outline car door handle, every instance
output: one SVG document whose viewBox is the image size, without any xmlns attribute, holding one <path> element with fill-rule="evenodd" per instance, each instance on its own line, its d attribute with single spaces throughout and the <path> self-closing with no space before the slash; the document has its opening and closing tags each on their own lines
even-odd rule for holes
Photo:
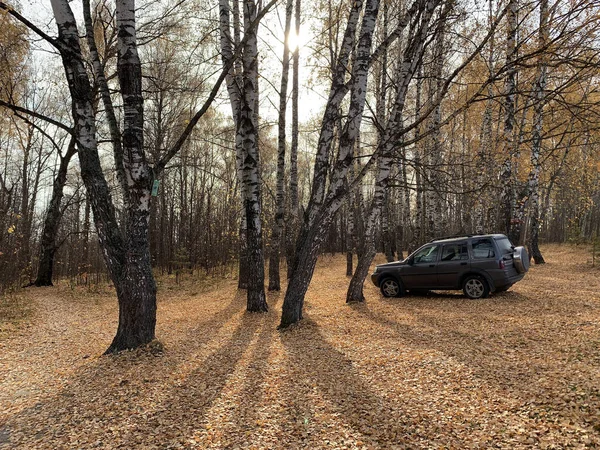
<svg viewBox="0 0 600 450">
<path fill-rule="evenodd" d="M 434 264 L 430 264 L 429 267 L 435 267 L 435 265 Z"/>
<path fill-rule="evenodd" d="M 460 265 L 467 265 L 467 262 L 461 262 Z"/>
</svg>

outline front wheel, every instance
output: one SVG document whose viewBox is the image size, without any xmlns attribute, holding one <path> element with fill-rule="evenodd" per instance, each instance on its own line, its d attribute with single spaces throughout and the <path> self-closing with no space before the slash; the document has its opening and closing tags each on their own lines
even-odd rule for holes
<svg viewBox="0 0 600 450">
<path fill-rule="evenodd" d="M 489 294 L 489 287 L 486 281 L 482 277 L 473 275 L 466 278 L 463 283 L 463 291 L 465 295 L 469 298 L 474 299 L 486 298 Z"/>
<path fill-rule="evenodd" d="M 400 284 L 396 280 L 391 278 L 387 278 L 381 283 L 380 288 L 381 292 L 384 297 L 398 297 L 402 295 L 402 288 Z"/>
</svg>

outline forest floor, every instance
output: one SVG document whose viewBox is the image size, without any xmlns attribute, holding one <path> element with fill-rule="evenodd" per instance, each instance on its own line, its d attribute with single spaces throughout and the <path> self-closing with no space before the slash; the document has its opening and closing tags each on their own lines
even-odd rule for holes
<svg viewBox="0 0 600 450">
<path fill-rule="evenodd" d="M 538 448 L 583 448 L 600 446 L 600 269 L 591 267 L 585 249 L 566 246 L 544 246 L 547 265 L 533 266 L 525 279 L 508 292 L 477 301 L 469 300 L 454 292 L 385 300 L 368 280 L 365 285 L 366 303 L 347 307 L 344 301 L 348 283 L 343 256 L 321 258 L 307 297 L 305 321 L 285 333 L 276 330 L 284 294 L 268 294 L 269 314 L 246 314 L 244 297 L 230 278 L 199 286 L 191 282 L 178 286 L 166 279 L 160 283 L 157 335 L 166 349 L 161 354 L 149 349 L 124 352 L 116 356 L 100 356 L 109 344 L 117 327 L 117 303 L 111 291 L 95 293 L 64 287 L 30 289 L 23 294 L 33 310 L 27 319 L 0 336 L 0 449 L 175 448 L 255 449 Z"/>
</svg>

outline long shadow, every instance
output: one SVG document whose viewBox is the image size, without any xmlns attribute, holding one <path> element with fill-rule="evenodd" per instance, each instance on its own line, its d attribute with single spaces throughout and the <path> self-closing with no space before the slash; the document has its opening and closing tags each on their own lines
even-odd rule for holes
<svg viewBox="0 0 600 450">
<path fill-rule="evenodd" d="M 543 384 L 536 381 L 547 379 L 555 382 L 557 367 L 562 366 L 563 362 L 547 359 L 561 342 L 561 335 L 549 336 L 541 330 L 534 332 L 499 322 L 490 325 L 488 329 L 470 329 L 460 324 L 461 318 L 470 315 L 464 311 L 452 318 L 446 317 L 441 313 L 433 314 L 424 308 L 409 307 L 400 301 L 392 302 L 385 299 L 386 306 L 400 309 L 417 321 L 415 325 L 398 322 L 390 316 L 374 310 L 367 304 L 355 305 L 353 309 L 369 320 L 386 328 L 402 343 L 411 348 L 435 350 L 463 364 L 488 386 L 518 400 L 521 405 L 530 404 L 529 408 L 536 408 L 546 414 L 549 421 L 552 414 L 572 419 L 572 410 L 564 405 L 563 396 L 568 392 L 567 385 L 580 385 L 575 375 L 572 381 L 564 380 L 560 383 Z M 526 302 L 528 297 L 512 292 L 499 295 L 494 301 L 501 299 L 503 305 L 494 305 L 500 308 Z M 588 401 L 600 406 L 600 394 L 591 390 Z M 486 320 L 485 313 L 480 311 L 473 314 L 482 321 Z M 588 419 L 584 418 L 581 425 L 585 426 Z M 518 314 L 519 311 L 511 310 L 509 314 Z M 590 404 L 590 412 L 594 409 Z M 526 356 L 533 353 L 533 357 Z"/>
<path fill-rule="evenodd" d="M 100 358 L 80 368 L 76 373 L 65 376 L 65 387 L 56 395 L 40 399 L 34 406 L 0 422 L 0 448 L 29 448 L 30 443 L 43 448 L 75 448 L 122 444 L 129 448 L 145 436 L 154 436 L 153 441 L 169 446 L 182 432 L 191 430 L 220 392 L 255 332 L 255 327 L 249 323 L 245 314 L 231 336 L 202 362 L 195 360 L 200 349 L 216 338 L 218 331 L 245 307 L 243 293 L 237 292 L 224 308 L 188 332 L 183 342 L 161 354 L 155 354 L 148 350 L 138 350 Z M 171 387 L 173 372 L 182 360 L 190 365 L 189 375 Z M 166 430 L 170 424 L 175 424 L 174 428 Z M 204 384 L 204 378 L 211 381 Z"/>
<path fill-rule="evenodd" d="M 260 329 L 257 331 L 258 335 L 244 373 L 244 381 L 235 398 L 235 409 L 229 417 L 226 425 L 222 431 L 224 435 L 229 435 L 233 440 L 241 436 L 255 436 L 260 433 L 266 417 L 261 417 L 261 403 L 272 402 L 276 400 L 268 389 L 267 380 L 270 376 L 269 357 L 271 353 L 273 341 L 276 335 L 276 326 L 280 317 L 276 308 L 281 298 L 281 292 L 269 292 L 267 299 L 269 306 L 269 313 L 261 315 L 254 319 L 260 321 Z"/>
<path fill-rule="evenodd" d="M 326 425 L 319 417 L 332 416 L 353 430 L 356 439 L 361 441 L 370 448 L 390 448 L 393 444 L 401 447 L 419 438 L 419 433 L 407 417 L 411 406 L 402 404 L 393 398 L 385 398 L 377 394 L 372 386 L 354 366 L 352 361 L 328 342 L 321 333 L 317 324 L 309 318 L 305 318 L 301 327 L 282 334 L 281 339 L 289 354 L 292 386 L 288 391 L 295 394 L 286 401 L 300 417 L 289 418 L 288 426 L 296 438 L 289 443 L 290 447 L 299 448 L 312 448 L 318 441 L 310 441 L 314 437 L 322 440 L 326 436 L 333 447 L 345 445 L 342 436 L 336 434 L 336 430 L 317 429 L 305 430 L 314 421 L 318 421 L 313 426 L 322 427 Z M 307 404 L 307 399 L 315 386 L 327 402 L 318 406 Z M 435 427 L 435 418 L 429 417 L 425 412 L 422 416 L 421 431 L 425 436 Z"/>
<path fill-rule="evenodd" d="M 225 387 L 228 380 L 235 370 L 259 327 L 259 322 L 249 313 L 245 313 L 233 333 L 219 348 L 200 363 L 182 380 L 165 393 L 162 400 L 153 409 L 145 411 L 143 417 L 138 415 L 136 422 L 129 434 L 123 436 L 123 442 L 129 442 L 138 435 L 147 436 L 153 434 L 158 434 L 155 443 L 165 447 L 169 445 L 187 443 L 189 438 L 194 435 L 206 425 L 206 415 L 209 409 L 220 396 Z M 174 426 L 177 430 L 177 437 L 171 440 L 163 440 Z"/>
</svg>

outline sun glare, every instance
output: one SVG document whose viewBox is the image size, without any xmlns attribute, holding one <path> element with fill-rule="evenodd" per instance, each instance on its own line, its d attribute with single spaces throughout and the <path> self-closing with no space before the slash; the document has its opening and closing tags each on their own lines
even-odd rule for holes
<svg viewBox="0 0 600 450">
<path fill-rule="evenodd" d="M 302 28 L 300 28 L 300 31 L 297 35 L 295 31 L 290 31 L 288 38 L 288 46 L 291 52 L 298 48 L 302 48 L 306 43 L 306 34 L 304 33 Z"/>
</svg>

